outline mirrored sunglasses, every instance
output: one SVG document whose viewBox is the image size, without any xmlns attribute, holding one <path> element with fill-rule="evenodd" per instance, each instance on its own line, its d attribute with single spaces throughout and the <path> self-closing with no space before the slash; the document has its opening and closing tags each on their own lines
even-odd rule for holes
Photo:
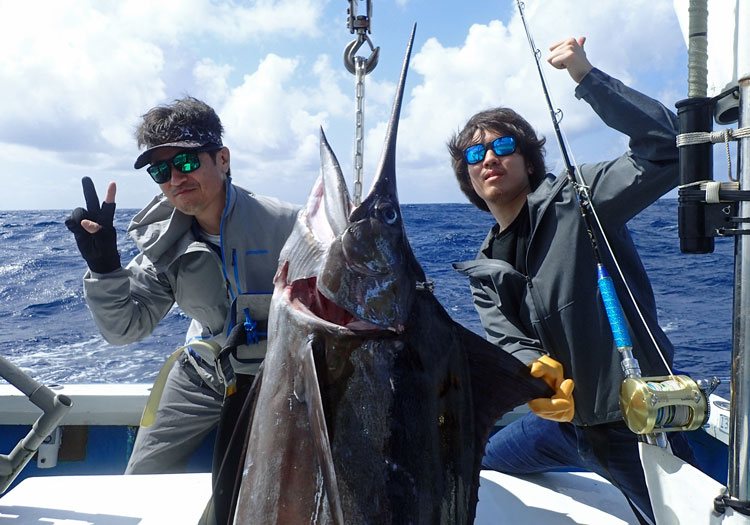
<svg viewBox="0 0 750 525">
<path fill-rule="evenodd" d="M 150 165 L 147 169 L 147 171 L 154 181 L 159 184 L 165 183 L 171 179 L 171 166 L 173 166 L 182 173 L 189 173 L 196 170 L 200 167 L 199 153 L 217 150 L 222 148 L 222 146 L 216 145 L 209 145 L 198 149 L 183 151 L 177 154 L 171 159 L 164 160 Z"/>
<path fill-rule="evenodd" d="M 516 148 L 516 140 L 512 137 L 500 137 L 487 143 L 474 145 L 465 149 L 464 154 L 466 160 L 468 164 L 475 164 L 484 160 L 487 150 L 491 148 L 496 156 L 505 156 L 514 153 Z"/>
</svg>

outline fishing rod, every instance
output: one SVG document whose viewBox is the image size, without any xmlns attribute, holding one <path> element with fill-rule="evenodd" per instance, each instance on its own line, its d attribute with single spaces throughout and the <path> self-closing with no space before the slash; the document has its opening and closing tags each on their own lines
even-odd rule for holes
<svg viewBox="0 0 750 525">
<path fill-rule="evenodd" d="M 583 180 L 577 165 L 568 152 L 564 135 L 559 124 L 561 112 L 554 109 L 540 61 L 541 52 L 534 43 L 525 15 L 523 1 L 516 0 L 523 26 L 535 61 L 557 141 L 560 149 L 566 175 L 574 190 L 579 210 L 590 241 L 597 266 L 597 281 L 615 344 L 621 358 L 621 364 L 625 377 L 620 389 L 620 405 L 626 424 L 635 433 L 644 436 L 649 443 L 666 447 L 665 431 L 694 430 L 701 427 L 707 418 L 707 394 L 688 376 L 681 375 L 675 376 L 645 319 L 619 265 L 591 200 L 588 187 Z M 642 378 L 638 361 L 631 352 L 633 348 L 623 310 L 612 279 L 602 261 L 594 228 L 594 222 L 603 241 L 644 327 L 668 372 L 669 376 Z"/>
</svg>

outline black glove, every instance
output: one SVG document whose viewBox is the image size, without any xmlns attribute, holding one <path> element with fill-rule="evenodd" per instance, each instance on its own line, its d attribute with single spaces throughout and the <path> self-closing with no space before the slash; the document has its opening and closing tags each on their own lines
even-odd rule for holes
<svg viewBox="0 0 750 525">
<path fill-rule="evenodd" d="M 98 197 L 92 180 L 88 177 L 83 177 L 82 183 L 87 209 L 77 207 L 66 220 L 65 225 L 74 234 L 78 249 L 92 271 L 98 273 L 107 273 L 115 270 L 121 267 L 120 257 L 117 248 L 117 235 L 113 225 L 113 217 L 116 206 L 114 202 L 110 203 L 103 202 L 100 207 Z M 81 225 L 81 221 L 85 219 L 92 221 L 102 226 L 98 231 L 92 234 L 86 231 Z"/>
</svg>

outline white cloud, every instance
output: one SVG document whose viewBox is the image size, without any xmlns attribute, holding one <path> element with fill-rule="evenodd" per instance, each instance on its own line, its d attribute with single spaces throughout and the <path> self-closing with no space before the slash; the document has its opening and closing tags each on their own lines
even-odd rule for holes
<svg viewBox="0 0 750 525">
<path fill-rule="evenodd" d="M 157 75 L 164 65 L 161 51 L 149 42 L 135 39 L 120 28 L 114 20 L 82 3 L 54 2 L 40 10 L 32 4 L 13 5 L 13 24 L 7 24 L 0 36 L 0 45 L 4 50 L 0 65 L 0 99 L 10 102 L 0 114 L 0 141 L 30 145 L 49 150 L 71 150 L 77 146 L 83 150 L 96 152 L 109 151 L 124 144 L 124 121 L 136 107 L 142 108 L 154 95 L 159 96 L 164 86 Z M 1 4 L 3 16 L 7 21 L 6 12 L 7 4 Z M 85 136 L 88 140 L 78 141 Z"/>
<path fill-rule="evenodd" d="M 302 203 L 318 169 L 319 126 L 323 126 L 346 174 L 350 171 L 354 125 L 354 77 L 345 70 L 336 54 L 352 38 L 345 27 L 345 6 L 317 0 L 259 0 L 244 2 L 205 0 L 59 0 L 39 9 L 34 3 L 0 0 L 0 16 L 8 22 L 0 34 L 0 100 L 6 102 L 0 115 L 0 161 L 6 161 L 0 179 L 22 180 L 31 174 L 43 181 L 49 172 L 65 172 L 65 181 L 77 181 L 83 175 L 119 181 L 118 196 L 127 207 L 140 206 L 155 189 L 142 182 L 145 174 L 129 169 L 137 153 L 132 135 L 139 118 L 149 108 L 189 93 L 213 104 L 224 122 L 236 180 L 252 189 Z M 492 2 L 477 2 L 480 23 L 471 26 L 454 19 L 457 12 L 466 16 L 466 6 L 451 2 L 438 3 L 441 21 L 436 27 L 430 19 L 417 30 L 417 42 L 407 83 L 399 135 L 399 182 L 403 201 L 463 200 L 452 180 L 444 142 L 476 111 L 499 104 L 514 107 L 551 140 L 551 127 L 532 57 L 517 14 L 492 22 Z M 550 44 L 569 35 L 587 35 L 586 49 L 593 64 L 671 104 L 683 81 L 668 79 L 674 70 L 683 76 L 683 43 L 669 0 L 619 2 L 604 0 L 597 2 L 526 2 L 531 28 L 544 57 Z M 366 110 L 365 177 L 374 174 L 391 105 L 405 36 L 399 32 L 400 18 L 420 20 L 419 5 L 404 0 L 376 5 L 373 40 L 381 49 L 380 65 L 366 79 Z M 555 101 L 565 112 L 564 127 L 585 160 L 589 151 L 597 155 L 598 119 L 585 103 L 575 100 L 569 75 L 547 67 L 546 74 Z M 1 207 L 39 207 L 43 202 L 23 184 L 12 186 L 19 197 Z M 79 203 L 79 189 L 65 191 L 58 178 L 49 181 L 58 198 Z M 418 181 L 441 185 L 426 192 Z M 587 141 L 580 149 L 574 142 L 583 133 Z M 612 134 L 600 133 L 609 139 L 606 151 L 612 151 Z M 399 20 L 385 18 L 388 8 Z"/>
<path fill-rule="evenodd" d="M 47 160 L 54 160 L 58 170 L 68 170 L 78 178 L 81 167 L 86 172 L 105 170 L 115 179 L 120 168 L 129 168 L 136 153 L 133 132 L 140 116 L 150 107 L 188 93 L 198 93 L 219 106 L 231 96 L 229 78 L 234 68 L 222 59 L 237 52 L 225 46 L 217 56 L 206 55 L 223 42 L 246 46 L 271 36 L 301 40 L 318 35 L 321 10 L 328 3 L 311 0 L 259 0 L 241 3 L 200 0 L 159 1 L 141 0 L 63 0 L 45 3 L 42 10 L 36 3 L 0 0 L 0 15 L 6 22 L 0 36 L 0 100 L 5 101 L 0 117 L 0 143 L 6 156 L 14 145 L 24 146 L 25 158 L 7 165 L 0 177 L 10 179 L 10 171 L 22 172 L 43 171 Z M 38 200 L 32 192 L 27 192 L 27 206 Z M 256 125 L 255 138 L 266 136 Z M 261 113 L 263 124 L 275 120 Z"/>
<path fill-rule="evenodd" d="M 318 0 L 283 0 L 279 1 L 259 0 L 250 7 L 246 8 L 235 5 L 210 6 L 210 10 L 217 9 L 220 13 L 218 17 L 210 16 L 212 32 L 218 34 L 223 33 L 229 38 L 242 41 L 250 35 L 259 36 L 271 34 L 295 33 L 297 37 L 302 36 L 310 37 L 318 35 L 320 22 L 321 8 L 325 3 Z"/>
<path fill-rule="evenodd" d="M 231 66 L 226 64 L 222 65 L 217 64 L 210 58 L 204 58 L 194 65 L 193 72 L 193 77 L 198 88 L 193 95 L 203 100 L 213 106 L 223 105 L 230 92 L 228 77 L 233 70 Z"/>
<path fill-rule="evenodd" d="M 0 140 L 27 144 L 45 149 L 54 149 L 71 141 L 65 136 L 64 129 L 78 129 L 91 139 L 80 144 L 83 149 L 103 151 L 124 147 L 132 134 L 133 121 L 148 108 L 166 99 L 167 74 L 171 74 L 175 66 L 165 60 L 190 48 L 191 41 L 209 35 L 213 39 L 241 41 L 271 34 L 285 34 L 292 31 L 298 36 L 316 35 L 320 8 L 313 0 L 259 0 L 246 5 L 230 3 L 218 4 L 205 0 L 104 2 L 88 0 L 46 2 L 43 10 L 33 3 L 3 1 L 0 5 L 0 13 L 7 22 L 0 36 L 3 52 L 0 58 L 0 99 L 13 102 L 0 114 Z M 187 71 L 194 70 L 196 81 L 202 83 L 205 92 L 220 88 L 227 74 L 220 66 L 212 71 L 220 75 L 207 76 L 211 58 L 195 56 L 194 61 L 185 64 Z M 19 121 L 24 121 L 20 134 L 17 129 Z"/>
<path fill-rule="evenodd" d="M 288 199 L 302 202 L 311 186 L 319 164 L 319 128 L 325 127 L 330 116 L 340 116 L 349 111 L 349 100 L 337 86 L 337 74 L 330 66 L 328 56 L 318 57 L 310 69 L 312 79 L 303 79 L 308 72 L 300 64 L 300 59 L 284 58 L 271 54 L 262 60 L 255 72 L 245 76 L 241 85 L 232 89 L 225 103 L 219 109 L 226 132 L 227 142 L 232 152 L 233 175 L 237 182 L 256 191 L 278 195 L 281 187 L 290 187 Z"/>
<path fill-rule="evenodd" d="M 129 0 L 122 2 L 111 0 L 107 2 L 89 1 L 91 6 L 107 13 L 115 12 L 117 16 L 114 22 L 131 29 L 137 29 L 142 37 L 164 44 L 174 45 L 209 35 L 226 41 L 243 42 L 250 39 L 255 40 L 271 35 L 285 34 L 294 37 L 310 37 L 318 35 L 322 8 L 327 2 L 312 0 L 254 0 L 247 2 L 215 2 L 208 0 Z"/>
<path fill-rule="evenodd" d="M 399 145 L 399 162 L 410 170 L 423 170 L 429 165 L 434 173 L 444 173 L 449 167 L 445 143 L 476 111 L 500 105 L 511 106 L 548 138 L 548 156 L 552 165 L 558 152 L 536 66 L 517 11 L 506 24 L 496 20 L 472 26 L 461 46 L 445 48 L 438 37 L 428 39 L 413 58 L 407 89 L 412 88 L 402 115 Z M 549 46 L 568 36 L 587 36 L 585 47 L 592 64 L 626 82 L 671 68 L 684 52 L 671 2 L 639 0 L 628 3 L 626 8 L 620 1 L 608 0 L 594 3 L 535 2 L 527 8 L 526 15 L 536 46 L 540 49 L 544 72 L 555 107 L 563 109 L 563 128 L 574 143 L 578 136 L 586 135 L 588 144 L 576 145 L 581 154 L 579 160 L 603 160 L 601 147 L 589 147 L 591 142 L 599 142 L 591 130 L 604 128 L 599 119 L 586 103 L 575 99 L 573 93 L 575 84 L 565 72 L 554 70 L 545 62 Z M 675 92 L 663 85 L 639 85 L 635 86 L 655 97 Z M 624 149 L 623 140 L 605 129 L 602 131 L 610 141 L 614 140 L 620 154 Z M 385 128 L 382 122 L 370 134 L 382 136 Z M 402 189 L 407 184 L 401 174 Z"/>
<path fill-rule="evenodd" d="M 270 53 L 260 64 L 257 71 L 244 77 L 243 83 L 233 90 L 220 112 L 229 137 L 237 149 L 253 152 L 276 147 L 285 136 L 285 131 L 289 128 L 287 117 L 294 112 L 293 108 L 301 102 L 300 96 L 291 91 L 286 91 L 298 65 L 298 60 L 285 58 Z"/>
</svg>

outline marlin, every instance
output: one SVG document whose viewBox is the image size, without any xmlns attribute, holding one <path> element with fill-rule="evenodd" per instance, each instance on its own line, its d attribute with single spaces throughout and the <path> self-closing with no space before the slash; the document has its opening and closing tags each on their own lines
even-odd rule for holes
<svg viewBox="0 0 750 525">
<path fill-rule="evenodd" d="M 439 303 L 408 243 L 397 196 L 395 162 L 396 135 L 407 69 L 414 35 L 412 30 L 376 178 L 366 199 L 354 210 L 338 162 L 321 129 L 321 173 L 282 252 L 270 309 L 268 350 L 261 371 L 252 388 L 251 415 L 246 434 L 246 449 L 232 523 L 325 524 L 366 523 L 469 524 L 474 521 L 482 457 L 491 429 L 501 414 L 534 398 L 552 395 L 544 381 L 530 377 L 527 366 L 451 319 Z"/>
</svg>

